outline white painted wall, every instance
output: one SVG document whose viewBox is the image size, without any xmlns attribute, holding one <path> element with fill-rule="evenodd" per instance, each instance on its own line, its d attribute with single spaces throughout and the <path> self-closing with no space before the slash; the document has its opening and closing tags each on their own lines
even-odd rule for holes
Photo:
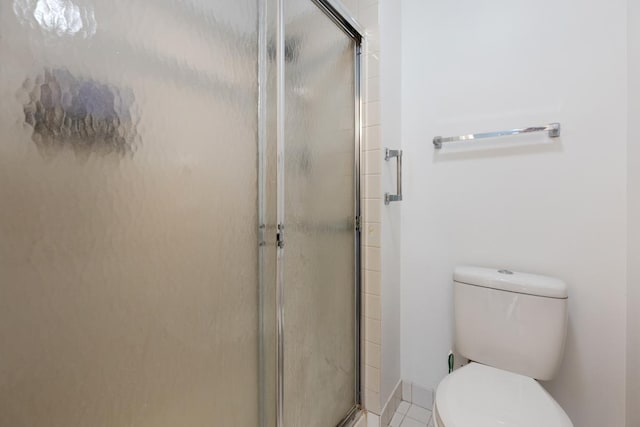
<svg viewBox="0 0 640 427">
<path fill-rule="evenodd" d="M 628 330 L 627 375 L 627 427 L 633 427 L 640 426 L 640 277 L 640 129 L 638 125 L 640 121 L 640 3 L 629 0 L 628 31 L 629 76 L 628 117 L 629 128 L 628 139 L 628 274 Z"/>
<path fill-rule="evenodd" d="M 405 153 L 405 198 L 402 211 L 402 378 L 427 387 L 435 387 L 446 373 L 446 356 L 452 342 L 451 272 L 456 264 L 504 267 L 560 277 L 570 285 L 570 320 L 566 357 L 557 380 L 545 385 L 579 427 L 622 426 L 625 418 L 626 282 L 627 18 L 626 0 L 605 1 L 497 0 L 491 2 L 415 0 L 402 1 L 402 142 Z M 451 135 L 541 124 L 558 120 L 564 126 L 562 139 L 552 142 L 542 136 L 503 139 L 489 147 L 469 142 L 468 148 L 435 153 L 430 140 L 436 135 Z"/>
<path fill-rule="evenodd" d="M 380 391 L 381 405 L 385 404 L 399 381 L 401 376 L 400 367 L 401 363 L 400 352 L 400 293 L 401 221 L 402 202 L 384 206 L 382 212 L 382 279 L 381 284 L 382 308 L 381 385 Z M 381 45 L 380 68 L 382 135 L 382 148 L 401 149 L 401 50 L 401 11 L 400 2 L 396 0 L 381 0 L 379 4 L 380 41 Z M 382 191 L 396 194 L 396 161 L 383 162 L 382 173 Z"/>
</svg>

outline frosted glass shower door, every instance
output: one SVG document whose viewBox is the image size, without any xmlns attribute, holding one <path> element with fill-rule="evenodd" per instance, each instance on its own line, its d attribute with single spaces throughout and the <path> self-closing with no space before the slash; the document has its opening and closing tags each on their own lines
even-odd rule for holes
<svg viewBox="0 0 640 427">
<path fill-rule="evenodd" d="M 356 42 L 311 0 L 286 0 L 285 5 L 285 121 L 284 216 L 285 220 L 284 283 L 284 426 L 331 427 L 338 425 L 356 405 L 356 258 L 356 232 L 353 221 L 356 214 L 355 75 Z"/>
<path fill-rule="evenodd" d="M 258 426 L 258 402 L 257 121 L 257 2 L 253 0 L 5 0 L 0 5 L 0 427 L 103 427 Z"/>
</svg>

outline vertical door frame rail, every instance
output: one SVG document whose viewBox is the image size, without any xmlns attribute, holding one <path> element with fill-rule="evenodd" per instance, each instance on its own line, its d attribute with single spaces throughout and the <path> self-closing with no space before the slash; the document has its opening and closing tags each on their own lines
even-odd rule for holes
<svg viewBox="0 0 640 427">
<path fill-rule="evenodd" d="M 346 426 L 362 407 L 361 380 L 361 317 L 362 313 L 361 294 L 361 225 L 360 186 L 362 107 L 361 87 L 362 83 L 362 47 L 364 40 L 364 29 L 351 15 L 339 0 L 309 0 L 335 22 L 355 43 L 354 56 L 354 114 L 355 118 L 354 147 L 354 253 L 355 257 L 354 274 L 355 317 L 354 321 L 355 341 L 355 356 L 354 360 L 355 378 L 355 405 L 338 426 Z M 285 116 L 286 112 L 285 99 L 285 0 L 277 0 L 277 49 L 276 53 L 277 73 L 277 129 L 276 133 L 277 159 L 277 231 L 278 235 L 276 293 L 276 363 L 277 367 L 276 390 L 276 427 L 290 427 L 284 425 L 284 276 L 284 235 L 286 234 L 284 205 L 285 135 Z"/>
</svg>

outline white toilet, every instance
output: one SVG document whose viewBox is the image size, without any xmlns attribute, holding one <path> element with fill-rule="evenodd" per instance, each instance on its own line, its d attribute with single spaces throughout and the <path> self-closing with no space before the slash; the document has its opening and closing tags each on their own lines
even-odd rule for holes
<svg viewBox="0 0 640 427">
<path fill-rule="evenodd" d="M 573 427 L 572 422 L 560 406 L 536 380 L 548 380 L 553 377 L 562 360 L 566 335 L 568 298 L 566 284 L 559 279 L 529 274 L 475 267 L 456 267 L 454 274 L 455 345 L 458 352 L 472 362 L 446 376 L 437 387 L 433 411 L 434 425 L 441 427 Z"/>
</svg>

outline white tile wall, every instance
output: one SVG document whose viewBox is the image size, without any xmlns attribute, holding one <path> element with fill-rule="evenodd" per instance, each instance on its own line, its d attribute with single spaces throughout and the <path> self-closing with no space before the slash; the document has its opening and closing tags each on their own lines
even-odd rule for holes
<svg viewBox="0 0 640 427">
<path fill-rule="evenodd" d="M 359 23 L 365 27 L 365 42 L 363 48 L 363 70 L 362 81 L 363 123 L 362 142 L 363 152 L 361 160 L 362 206 L 363 222 L 362 234 L 363 288 L 363 350 L 364 406 L 369 412 L 367 422 L 369 427 L 380 425 L 380 419 L 375 414 L 381 414 L 380 390 L 381 344 L 381 221 L 382 199 L 381 178 L 383 157 L 381 143 L 379 48 L 378 13 L 378 0 L 342 0 L 345 6 Z"/>
<path fill-rule="evenodd" d="M 365 366 L 365 380 L 367 389 L 371 390 L 375 392 L 379 393 L 380 377 L 380 369 L 370 366 Z"/>
<path fill-rule="evenodd" d="M 364 277 L 365 285 L 365 293 L 375 295 L 380 295 L 381 285 L 381 277 L 380 272 L 377 271 L 365 270 Z"/>
<path fill-rule="evenodd" d="M 369 175 L 372 174 L 382 174 L 382 164 L 381 160 L 383 155 L 381 150 L 377 149 L 373 149 L 364 152 L 364 160 L 365 174 Z"/>
<path fill-rule="evenodd" d="M 367 102 L 380 101 L 380 81 L 379 77 L 374 77 L 368 76 L 368 79 L 366 81 L 366 88 Z"/>
<path fill-rule="evenodd" d="M 364 185 L 363 192 L 365 199 L 375 199 L 377 195 L 380 201 L 381 201 L 380 197 L 381 193 L 381 174 L 376 174 L 374 175 L 364 175 L 363 184 Z M 363 219 L 367 222 L 367 217 Z"/>
<path fill-rule="evenodd" d="M 359 0 L 360 2 L 360 7 L 362 8 L 366 8 L 366 7 L 378 4 L 378 0 Z"/>
<path fill-rule="evenodd" d="M 366 5 L 361 5 L 359 21 L 366 29 L 367 35 L 371 32 L 372 33 L 378 33 L 378 0 L 367 2 L 370 3 Z"/>
<path fill-rule="evenodd" d="M 376 320 L 381 320 L 381 301 L 380 296 L 370 294 L 366 294 L 364 302 L 365 302 L 365 314 L 368 318 Z"/>
<path fill-rule="evenodd" d="M 378 77 L 380 75 L 379 70 L 380 64 L 379 57 L 379 53 L 368 53 L 365 58 L 365 66 L 368 72 L 367 78 Z"/>
<path fill-rule="evenodd" d="M 379 427 L 380 425 L 380 421 L 379 416 L 371 413 L 368 413 L 367 416 L 367 427 Z"/>
<path fill-rule="evenodd" d="M 363 99 L 363 121 L 365 129 L 363 133 L 363 155 L 364 165 L 362 171 L 364 179 L 363 222 L 364 283 L 364 313 L 371 330 L 365 330 L 365 352 L 370 349 L 372 354 L 365 354 L 366 375 L 365 382 L 365 403 L 366 409 L 376 414 L 381 414 L 381 398 L 380 394 L 381 342 L 381 297 L 380 293 L 381 267 L 381 219 L 382 199 L 381 178 L 382 166 L 380 102 L 379 56 L 378 49 L 371 49 L 380 43 L 370 43 L 369 40 L 378 38 L 378 0 L 359 0 L 358 20 L 366 29 L 366 39 L 364 48 Z M 377 418 L 378 426 L 381 420 Z"/>
<path fill-rule="evenodd" d="M 366 270 L 381 271 L 381 250 L 379 247 L 367 246 L 365 247 L 364 262 L 364 266 Z"/>
<path fill-rule="evenodd" d="M 379 126 L 381 122 L 380 118 L 381 110 L 381 106 L 379 101 L 375 101 L 371 102 L 365 102 L 364 107 L 364 121 L 366 127 L 373 126 Z"/>
<path fill-rule="evenodd" d="M 365 385 L 364 396 L 364 406 L 368 412 L 370 416 L 376 415 L 378 420 L 378 424 L 375 426 L 379 425 L 379 420 L 379 416 L 377 416 L 380 412 L 381 407 L 380 402 L 380 395 L 379 393 L 369 389 Z"/>
<path fill-rule="evenodd" d="M 381 367 L 380 360 L 381 362 L 380 353 L 380 345 L 372 342 L 366 341 L 364 349 L 365 365 L 374 367 L 379 369 Z"/>
<path fill-rule="evenodd" d="M 365 318 L 365 341 L 375 343 L 381 345 L 381 321 L 373 319 Z"/>
<path fill-rule="evenodd" d="M 364 215 L 370 223 L 380 223 L 381 219 L 381 206 L 378 199 L 364 199 L 363 202 L 363 211 Z"/>
<path fill-rule="evenodd" d="M 381 148 L 381 125 L 375 125 L 373 126 L 369 126 L 364 128 L 363 133 L 363 139 L 364 137 L 363 145 L 365 150 L 373 150 Z"/>
<path fill-rule="evenodd" d="M 372 222 L 365 222 L 363 227 L 364 237 L 363 235 L 364 241 L 365 246 L 381 247 L 381 224 Z"/>
</svg>

